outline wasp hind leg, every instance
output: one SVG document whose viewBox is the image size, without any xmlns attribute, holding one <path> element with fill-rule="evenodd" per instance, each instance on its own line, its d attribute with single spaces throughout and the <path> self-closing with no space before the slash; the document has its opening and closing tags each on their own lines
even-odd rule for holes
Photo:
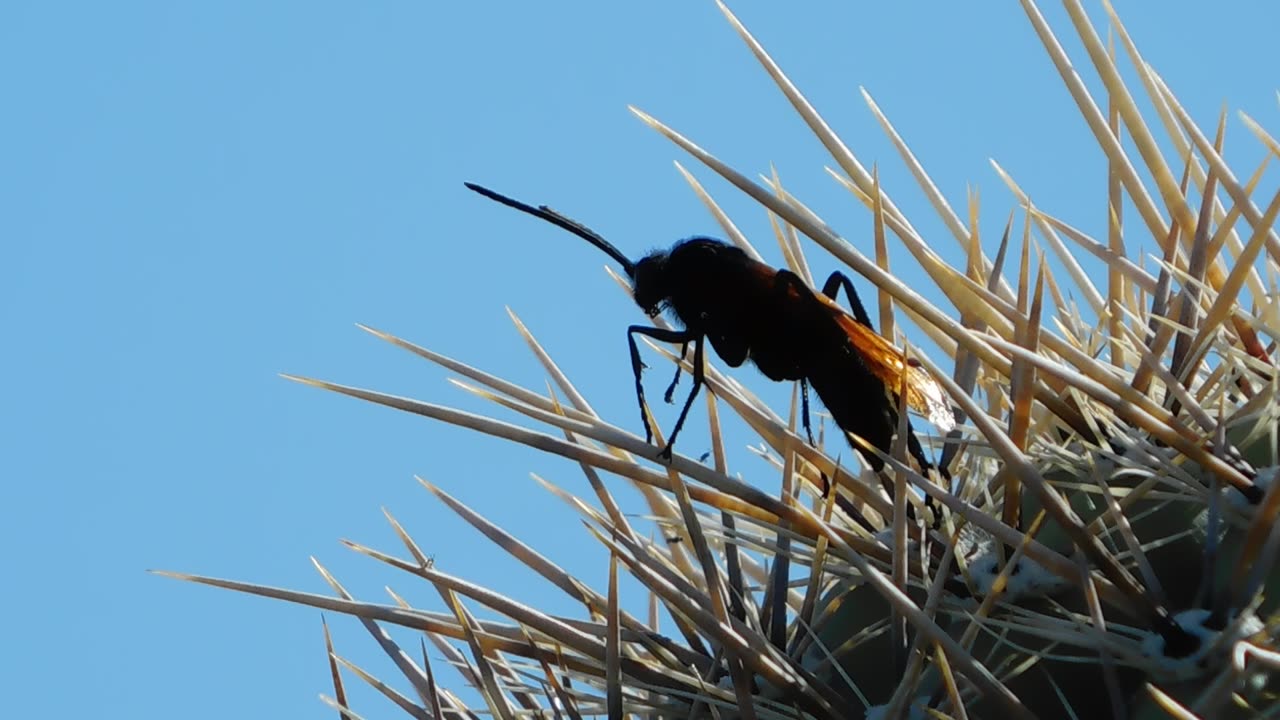
<svg viewBox="0 0 1280 720">
<path fill-rule="evenodd" d="M 854 317 L 862 324 L 868 327 L 872 327 L 869 317 L 850 278 L 839 271 L 835 271 L 828 278 L 822 289 L 823 294 L 833 300 L 837 300 L 839 288 L 843 288 L 848 296 Z M 928 470 L 936 468 L 945 479 L 951 478 L 944 468 L 937 467 L 926 458 L 922 446 L 908 421 L 908 450 L 910 454 L 919 464 L 922 474 L 927 476 Z"/>
<path fill-rule="evenodd" d="M 840 288 L 844 288 L 849 299 L 853 315 L 858 322 L 868 327 L 873 327 L 868 314 L 860 299 L 858 294 L 852 282 L 848 276 L 836 270 L 828 278 L 822 289 L 823 294 L 834 301 L 838 299 L 838 292 Z"/>
</svg>

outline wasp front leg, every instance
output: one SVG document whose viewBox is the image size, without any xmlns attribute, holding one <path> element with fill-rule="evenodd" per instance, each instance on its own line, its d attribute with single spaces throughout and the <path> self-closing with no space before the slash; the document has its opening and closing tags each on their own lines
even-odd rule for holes
<svg viewBox="0 0 1280 720">
<path fill-rule="evenodd" d="M 684 349 L 691 341 L 695 347 L 694 358 L 693 386 L 669 438 L 667 444 L 658 455 L 665 459 L 670 459 L 672 446 L 677 435 L 704 380 L 702 368 L 703 362 L 703 336 L 693 331 L 679 331 L 636 325 L 628 328 L 627 335 L 639 407 L 646 434 L 646 443 L 652 443 L 653 435 L 646 408 L 642 378 L 643 365 L 635 335 L 643 335 L 662 342 L 679 343 Z"/>
</svg>

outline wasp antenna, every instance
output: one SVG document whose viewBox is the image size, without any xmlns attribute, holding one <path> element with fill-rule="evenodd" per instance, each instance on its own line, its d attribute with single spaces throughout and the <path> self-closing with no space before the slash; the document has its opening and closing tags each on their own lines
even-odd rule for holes
<svg viewBox="0 0 1280 720">
<path fill-rule="evenodd" d="M 629 277 L 634 278 L 635 264 L 615 247 L 596 232 L 544 205 L 535 207 L 506 196 L 474 183 L 464 182 L 467 188 L 497 202 L 542 219 L 570 232 L 586 240 L 605 252 L 619 264 Z"/>
</svg>

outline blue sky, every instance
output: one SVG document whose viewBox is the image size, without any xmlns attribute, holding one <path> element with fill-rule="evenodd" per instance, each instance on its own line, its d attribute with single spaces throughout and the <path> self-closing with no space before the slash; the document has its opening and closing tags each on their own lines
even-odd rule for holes
<svg viewBox="0 0 1280 720">
<path fill-rule="evenodd" d="M 309 375 L 494 413 L 444 382 L 447 374 L 357 330 L 356 321 L 376 326 L 539 390 L 545 377 L 504 314 L 512 306 L 606 418 L 637 431 L 622 329 L 641 317 L 601 270 L 604 258 L 574 239 L 466 192 L 467 179 L 573 214 L 634 255 L 716 227 L 670 164 L 682 154 L 625 111 L 635 103 L 752 175 L 776 166 L 787 185 L 852 241 L 870 248 L 870 217 L 821 170 L 830 162 L 711 3 L 220 2 L 12 3 L 0 15 L 0 248 L 0 313 L 10 340 L 0 360 L 8 386 L 0 415 L 0 523 L 7 593 L 3 627 L 5 705 L 13 716 L 332 717 L 315 696 L 329 690 L 317 611 L 153 577 L 145 569 L 164 568 L 327 592 L 306 558 L 316 554 L 361 598 L 383 600 L 386 583 L 423 607 L 443 609 L 432 590 L 341 548 L 342 536 L 401 553 L 379 510 L 387 506 L 443 568 L 558 613 L 574 609 L 448 513 L 411 479 L 426 477 L 603 589 L 606 564 L 571 511 L 528 479 L 534 471 L 577 493 L 588 492 L 579 472 L 562 459 L 283 381 L 277 372 Z M 969 186 L 983 193 L 982 230 L 992 248 L 1013 202 L 986 162 L 997 158 L 1047 210 L 1096 233 L 1105 226 L 1105 165 L 1021 11 L 1011 3 L 733 3 L 734 9 L 861 157 L 880 166 L 884 185 L 911 218 L 933 217 L 856 91 L 867 86 L 959 210 Z M 1275 8 L 1263 2 L 1117 3 L 1143 51 L 1204 125 L 1225 101 L 1276 129 Z M 765 214 L 709 173 L 688 163 L 762 249 L 774 247 Z M 356 622 L 330 617 L 341 651 L 385 676 L 392 671 Z M 1227 153 L 1250 169 L 1262 153 L 1233 117 Z M 1093 88 L 1098 86 L 1060 8 L 1044 8 Z M 745 368 L 735 374 L 782 403 L 788 395 Z M 384 718 L 398 711 L 362 692 L 359 709 Z M 931 219 L 919 227 L 955 257 L 952 242 Z M 749 475 L 762 467 L 741 456 L 735 469 Z M 894 267 L 920 281 L 904 257 Z"/>
</svg>

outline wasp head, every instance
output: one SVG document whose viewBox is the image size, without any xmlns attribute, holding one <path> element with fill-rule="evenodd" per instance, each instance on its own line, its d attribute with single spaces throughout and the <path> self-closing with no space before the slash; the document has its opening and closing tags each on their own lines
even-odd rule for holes
<svg viewBox="0 0 1280 720">
<path fill-rule="evenodd" d="M 657 251 L 643 258 L 635 265 L 633 279 L 633 294 L 636 302 L 646 314 L 655 318 L 663 309 L 671 294 L 668 282 L 666 267 L 668 257 L 666 251 Z"/>
</svg>

